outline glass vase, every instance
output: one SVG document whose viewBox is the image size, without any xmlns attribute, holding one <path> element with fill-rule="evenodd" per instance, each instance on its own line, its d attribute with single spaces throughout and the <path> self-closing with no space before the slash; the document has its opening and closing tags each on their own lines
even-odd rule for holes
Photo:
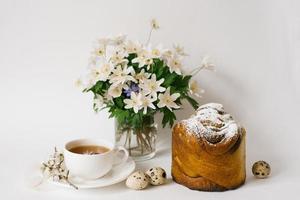
<svg viewBox="0 0 300 200">
<path fill-rule="evenodd" d="M 116 144 L 125 147 L 128 151 L 130 156 L 136 161 L 141 161 L 150 159 L 155 156 L 156 145 L 157 131 L 157 125 L 154 121 L 154 116 L 148 116 L 143 118 L 140 128 L 133 127 L 126 123 L 119 123 L 117 119 L 115 119 L 115 136 Z"/>
</svg>

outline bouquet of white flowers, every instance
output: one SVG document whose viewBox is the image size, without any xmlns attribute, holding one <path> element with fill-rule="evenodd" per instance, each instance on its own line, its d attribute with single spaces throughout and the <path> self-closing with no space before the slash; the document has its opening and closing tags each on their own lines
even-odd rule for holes
<svg viewBox="0 0 300 200">
<path fill-rule="evenodd" d="M 140 145 L 144 143 L 143 150 L 152 148 L 148 131 L 153 132 L 153 128 L 147 129 L 153 122 L 153 117 L 155 113 L 159 112 L 163 113 L 162 123 L 164 127 L 168 124 L 172 126 L 176 117 L 174 111 L 180 109 L 183 100 L 186 99 L 196 110 L 198 103 L 191 95 L 199 96 L 202 91 L 198 87 L 196 81 L 191 80 L 192 76 L 202 69 L 211 69 L 214 67 L 212 63 L 208 62 L 207 57 L 202 60 L 202 64 L 187 74 L 183 72 L 183 58 L 187 55 L 181 46 L 175 46 L 171 49 L 166 49 L 161 45 L 153 46 L 149 43 L 152 31 L 158 29 L 159 27 L 156 21 L 152 19 L 150 33 L 146 44 L 142 44 L 128 39 L 123 35 L 111 38 L 103 38 L 98 40 L 97 46 L 93 51 L 91 56 L 89 69 L 83 84 L 84 85 L 83 92 L 92 92 L 94 95 L 94 109 L 98 111 L 104 108 L 108 108 L 111 114 L 110 117 L 115 117 L 119 127 L 117 130 L 132 130 L 138 136 L 137 141 Z M 128 139 L 124 142 L 128 144 Z M 133 146 L 128 146 L 129 150 Z"/>
</svg>

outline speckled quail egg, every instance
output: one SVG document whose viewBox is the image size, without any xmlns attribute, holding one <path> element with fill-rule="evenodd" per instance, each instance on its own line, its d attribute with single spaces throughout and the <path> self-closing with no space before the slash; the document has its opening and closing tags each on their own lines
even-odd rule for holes
<svg viewBox="0 0 300 200">
<path fill-rule="evenodd" d="M 271 171 L 270 165 L 267 162 L 263 161 L 258 161 L 254 163 L 252 167 L 252 171 L 253 175 L 257 178 L 264 178 L 268 177 Z"/>
<path fill-rule="evenodd" d="M 126 186 L 132 189 L 139 190 L 143 189 L 147 187 L 149 183 L 149 178 L 144 172 L 140 171 L 136 171 L 127 178 L 126 182 Z"/>
<path fill-rule="evenodd" d="M 166 174 L 165 170 L 159 167 L 155 167 L 148 169 L 146 173 L 150 178 L 150 183 L 153 185 L 161 185 L 165 183 L 166 181 Z"/>
</svg>

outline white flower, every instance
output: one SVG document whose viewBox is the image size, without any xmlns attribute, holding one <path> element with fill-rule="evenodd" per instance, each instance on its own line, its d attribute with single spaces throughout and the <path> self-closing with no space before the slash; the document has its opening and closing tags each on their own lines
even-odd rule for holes
<svg viewBox="0 0 300 200">
<path fill-rule="evenodd" d="M 138 54 L 137 57 L 132 60 L 132 63 L 139 63 L 139 68 L 144 67 L 142 66 L 147 66 L 147 69 L 149 69 L 151 64 L 153 63 L 153 60 L 150 53 L 146 50 L 145 49 L 141 50 Z"/>
<path fill-rule="evenodd" d="M 128 60 L 124 58 L 128 56 L 128 53 L 120 46 L 117 47 L 109 46 L 106 51 L 107 57 L 110 61 L 116 65 L 124 63 L 127 63 L 128 61 Z"/>
<path fill-rule="evenodd" d="M 142 45 L 137 42 L 134 42 L 130 40 L 125 44 L 125 48 L 128 53 L 139 53 L 141 51 L 142 47 Z"/>
<path fill-rule="evenodd" d="M 157 105 L 159 108 L 166 107 L 171 111 L 172 111 L 172 107 L 173 108 L 177 109 L 180 108 L 180 106 L 178 106 L 175 102 L 178 97 L 180 97 L 180 94 L 179 93 L 175 93 L 171 95 L 170 92 L 170 87 L 168 88 L 167 89 L 164 94 L 159 94 L 158 99 L 159 99 L 159 103 Z"/>
<path fill-rule="evenodd" d="M 84 86 L 83 82 L 81 78 L 78 78 L 75 82 L 75 87 L 80 88 L 78 89 L 82 89 Z"/>
<path fill-rule="evenodd" d="M 96 95 L 94 99 L 94 108 L 97 110 L 101 109 L 102 107 L 103 109 L 104 104 L 104 100 L 102 96 L 97 94 Z"/>
<path fill-rule="evenodd" d="M 163 55 L 164 49 L 163 51 L 163 46 L 160 44 L 158 45 L 157 46 L 153 48 L 149 47 L 152 49 L 149 49 L 150 53 L 151 53 L 151 57 L 154 58 L 159 58 Z"/>
<path fill-rule="evenodd" d="M 76 87 L 81 90 L 85 90 L 89 89 L 94 86 L 95 82 L 95 81 L 89 79 L 88 75 L 87 77 L 82 78 L 78 78 L 75 82 L 75 87 Z"/>
<path fill-rule="evenodd" d="M 121 65 L 119 65 L 113 70 L 112 71 L 112 75 L 110 77 L 110 81 L 108 81 L 114 85 L 123 84 L 127 81 L 131 81 L 136 82 L 136 81 L 130 74 L 135 70 L 131 67 L 128 68 L 126 64 L 125 66 L 124 64 L 123 69 Z"/>
<path fill-rule="evenodd" d="M 167 49 L 165 50 L 164 50 L 163 54 L 162 54 L 164 59 L 168 59 L 172 57 L 173 56 L 173 52 L 171 50 Z"/>
<path fill-rule="evenodd" d="M 210 61 L 210 57 L 208 56 L 204 56 L 201 63 L 201 68 L 209 70 L 215 71 L 215 64 L 214 64 Z"/>
<path fill-rule="evenodd" d="M 126 39 L 127 36 L 123 34 L 119 34 L 121 35 L 116 36 L 111 39 L 111 44 L 114 45 L 120 45 L 124 43 Z"/>
<path fill-rule="evenodd" d="M 83 79 L 82 80 L 83 88 L 85 89 L 89 89 L 91 88 L 96 84 L 97 80 L 93 79 L 92 79 L 90 74 L 89 74 Z"/>
<path fill-rule="evenodd" d="M 165 63 L 169 62 L 167 61 L 170 60 L 172 58 L 173 54 L 173 52 L 171 50 L 167 49 L 165 50 L 164 50 L 162 54 L 162 58 Z"/>
<path fill-rule="evenodd" d="M 125 107 L 126 109 L 130 109 L 133 108 L 134 112 L 137 113 L 139 113 L 137 112 L 141 109 L 142 103 L 142 93 L 140 93 L 136 94 L 135 92 L 131 92 L 131 98 L 129 99 L 124 99 L 124 103 L 126 104 Z"/>
<path fill-rule="evenodd" d="M 173 56 L 167 60 L 167 64 L 171 73 L 174 72 L 180 75 L 181 75 L 181 71 L 182 63 L 181 59 L 177 56 Z"/>
<path fill-rule="evenodd" d="M 90 76 L 93 81 L 93 82 L 102 81 L 106 81 L 108 78 L 114 67 L 112 64 L 113 63 L 108 62 L 104 61 L 106 62 L 100 62 L 100 66 L 96 66 L 92 67 L 90 72 Z"/>
<path fill-rule="evenodd" d="M 101 38 L 99 39 L 98 40 L 98 44 L 101 46 L 105 46 L 105 47 L 111 43 L 111 39 L 109 38 Z"/>
<path fill-rule="evenodd" d="M 88 60 L 88 67 L 95 66 L 97 62 L 97 56 L 93 55 L 91 55 Z"/>
<path fill-rule="evenodd" d="M 111 61 L 115 64 L 119 64 L 125 63 L 129 62 L 125 59 L 124 58 L 128 55 L 124 55 L 123 53 L 116 51 L 113 55 L 112 53 L 110 60 L 111 58 Z"/>
<path fill-rule="evenodd" d="M 112 45 L 114 46 L 123 44 L 126 40 L 126 38 L 127 36 L 123 34 L 122 34 L 112 37 L 101 38 L 97 41 L 99 45 L 108 46 L 108 45 Z"/>
<path fill-rule="evenodd" d="M 147 80 L 148 80 L 151 75 L 150 73 L 146 73 L 145 70 L 146 69 L 142 69 L 137 75 L 134 70 L 131 72 L 131 73 L 134 78 L 135 79 L 141 83 L 143 83 Z"/>
<path fill-rule="evenodd" d="M 149 79 L 145 80 L 143 84 L 141 84 L 141 87 L 145 93 L 146 94 L 148 94 L 156 100 L 157 98 L 157 92 L 163 92 L 167 89 L 161 86 L 160 85 L 164 82 L 164 78 L 161 79 L 157 81 L 156 79 L 156 75 L 154 74 L 152 74 L 151 79 Z"/>
<path fill-rule="evenodd" d="M 210 60 L 209 56 L 205 56 L 202 60 L 200 67 L 198 67 L 192 70 L 189 74 L 191 74 L 193 76 L 200 72 L 203 68 L 204 69 L 215 71 L 215 64 L 213 64 Z"/>
<path fill-rule="evenodd" d="M 147 114 L 147 109 L 148 107 L 154 109 L 155 109 L 155 107 L 153 103 L 155 100 L 156 99 L 154 99 L 149 96 L 142 95 L 141 102 L 142 100 L 141 106 L 144 110 L 143 109 L 143 114 Z"/>
<path fill-rule="evenodd" d="M 108 90 L 106 91 L 105 92 L 103 96 L 105 102 L 109 102 L 113 100 L 113 97 L 108 94 Z"/>
<path fill-rule="evenodd" d="M 121 96 L 123 87 L 123 85 L 121 84 L 117 85 L 111 85 L 108 90 L 108 96 L 112 96 L 110 97 L 116 98 L 120 96 Z"/>
<path fill-rule="evenodd" d="M 107 80 L 110 74 L 114 68 L 114 66 L 110 63 L 103 63 L 101 67 L 100 68 L 100 72 L 102 73 L 102 77 L 101 75 L 100 80 L 105 81 Z"/>
<path fill-rule="evenodd" d="M 94 49 L 92 52 L 92 56 L 99 56 L 100 57 L 105 56 L 106 50 L 106 46 L 102 45 L 100 45 L 95 48 Z"/>
<path fill-rule="evenodd" d="M 150 22 L 151 28 L 156 30 L 160 28 L 160 27 L 156 19 L 152 19 Z"/>
<path fill-rule="evenodd" d="M 185 48 L 177 44 L 175 45 L 173 45 L 175 53 L 181 56 L 186 56 L 189 55 L 185 53 L 184 49 Z"/>
<path fill-rule="evenodd" d="M 199 95 L 204 93 L 204 90 L 200 88 L 197 82 L 198 81 L 192 80 L 189 82 L 189 92 L 193 95 L 198 96 L 196 97 L 201 97 L 201 95 Z"/>
</svg>

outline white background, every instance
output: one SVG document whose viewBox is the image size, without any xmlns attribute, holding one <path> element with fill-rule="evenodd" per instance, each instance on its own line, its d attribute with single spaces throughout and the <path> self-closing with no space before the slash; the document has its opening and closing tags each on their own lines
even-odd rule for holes
<svg viewBox="0 0 300 200">
<path fill-rule="evenodd" d="M 158 0 L 144 1 L 138 0 L 42 1 L 0 0 L 0 138 L 0 191 L 1 199 L 148 199 L 158 198 L 179 199 L 271 199 L 296 198 L 300 186 L 299 159 L 300 134 L 299 130 L 300 70 L 300 25 L 299 2 L 288 0 L 222 0 Z M 195 77 L 206 92 L 200 103 L 219 102 L 247 128 L 247 165 L 248 175 L 246 184 L 238 190 L 221 193 L 212 193 L 192 191 L 171 181 L 166 185 L 138 192 L 127 189 L 122 183 L 106 188 L 82 191 L 76 191 L 58 188 L 44 188 L 36 191 L 27 185 L 31 175 L 30 169 L 47 156 L 55 145 L 61 146 L 67 140 L 82 137 L 99 137 L 113 140 L 113 120 L 108 118 L 108 113 L 104 111 L 97 115 L 92 110 L 92 95 L 83 94 L 74 86 L 74 82 L 85 70 L 93 41 L 98 37 L 127 33 L 131 39 L 145 41 L 149 30 L 149 20 L 154 17 L 159 21 L 162 28 L 153 34 L 152 44 L 163 43 L 166 47 L 176 43 L 183 45 L 190 56 L 186 60 L 187 70 L 199 64 L 202 55 L 207 54 L 214 58 L 218 66 L 216 73 L 203 72 Z M 150 161 L 138 164 L 139 170 L 158 165 L 164 167 L 170 176 L 170 129 L 160 129 L 157 157 Z M 254 179 L 251 175 L 251 163 L 262 159 L 268 161 L 272 168 L 272 174 L 270 178 L 263 180 Z M 176 113 L 179 119 L 188 117 L 193 111 L 189 105 L 185 105 L 185 110 Z"/>
</svg>

